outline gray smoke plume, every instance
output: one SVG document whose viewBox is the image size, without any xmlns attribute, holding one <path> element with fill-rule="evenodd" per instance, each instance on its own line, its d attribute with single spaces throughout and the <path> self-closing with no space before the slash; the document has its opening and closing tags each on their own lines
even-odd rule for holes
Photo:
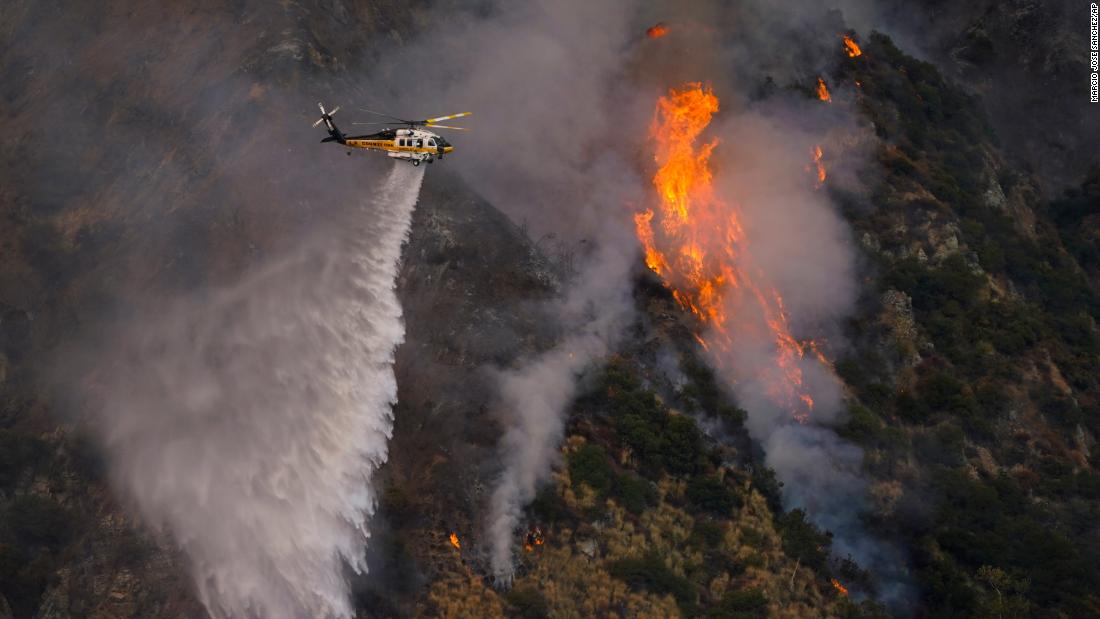
<svg viewBox="0 0 1100 619">
<path fill-rule="evenodd" d="M 183 301 L 148 322 L 136 321 L 116 335 L 116 345 L 102 353 L 96 419 L 115 479 L 150 524 L 172 535 L 189 557 L 202 603 L 213 617 L 352 617 L 344 564 L 364 571 L 364 550 L 376 498 L 369 483 L 372 473 L 386 460 L 396 388 L 393 370 L 394 349 L 405 338 L 400 307 L 394 288 L 398 264 L 424 171 L 396 163 L 375 195 L 347 208 L 334 229 L 249 275 L 235 285 Z"/>
<path fill-rule="evenodd" d="M 538 488 L 547 479 L 552 464 L 557 461 L 565 423 L 565 412 L 575 396 L 576 379 L 585 368 L 601 360 L 614 346 L 632 311 L 629 287 L 607 283 L 628 281 L 637 254 L 609 245 L 594 257 L 558 309 L 564 327 L 570 334 L 551 350 L 526 360 L 522 366 L 498 373 L 499 407 L 508 429 L 499 443 L 504 470 L 492 496 L 488 521 L 491 566 L 496 583 L 510 585 L 514 570 L 512 551 L 516 532 L 522 521 L 522 511 L 534 498 Z"/>
</svg>

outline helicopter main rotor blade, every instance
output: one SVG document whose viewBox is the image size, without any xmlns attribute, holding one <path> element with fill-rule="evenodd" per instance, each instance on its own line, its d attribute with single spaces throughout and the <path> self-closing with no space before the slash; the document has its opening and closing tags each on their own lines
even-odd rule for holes
<svg viewBox="0 0 1100 619">
<path fill-rule="evenodd" d="M 426 125 L 430 128 L 435 129 L 437 128 L 442 129 L 447 129 L 465 131 L 469 131 L 469 128 L 456 127 L 452 126 L 438 125 Z"/>
<path fill-rule="evenodd" d="M 328 112 L 328 116 L 331 116 L 334 115 L 340 108 L 341 110 L 340 106 L 337 106 L 330 111 Z"/>
<path fill-rule="evenodd" d="M 375 121 L 371 122 L 353 122 L 352 125 L 394 125 L 399 123 L 384 121 Z"/>
<path fill-rule="evenodd" d="M 472 114 L 471 112 L 464 112 L 460 113 L 427 119 L 423 122 L 428 125 L 432 125 L 432 123 L 439 121 L 448 120 L 468 116 Z"/>
<path fill-rule="evenodd" d="M 403 124 L 409 124 L 415 122 L 401 119 L 391 115 L 378 112 L 364 108 L 358 108 L 362 111 L 372 114 L 392 119 L 397 122 Z"/>
</svg>

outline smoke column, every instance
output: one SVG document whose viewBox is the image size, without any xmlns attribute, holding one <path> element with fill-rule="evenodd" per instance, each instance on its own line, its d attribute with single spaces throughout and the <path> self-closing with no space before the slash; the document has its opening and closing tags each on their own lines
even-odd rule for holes
<svg viewBox="0 0 1100 619">
<path fill-rule="evenodd" d="M 397 163 L 374 196 L 348 210 L 333 230 L 232 287 L 184 302 L 149 324 L 135 323 L 118 336 L 117 357 L 100 359 L 102 405 L 95 414 L 116 480 L 152 526 L 171 534 L 189 556 L 200 599 L 212 617 L 352 617 L 344 563 L 362 573 L 369 520 L 377 501 L 369 483 L 372 473 L 386 460 L 397 388 L 393 371 L 394 350 L 404 339 L 402 311 L 394 289 L 398 265 L 423 177 L 423 169 Z"/>
<path fill-rule="evenodd" d="M 520 367 L 501 372 L 498 377 L 499 407 L 504 415 L 507 429 L 499 445 L 504 468 L 491 499 L 488 530 L 491 566 L 496 583 L 504 587 L 510 584 L 514 575 L 513 553 L 514 536 L 523 518 L 523 510 L 534 498 L 539 487 L 548 477 L 564 433 L 565 411 L 575 396 L 577 376 L 590 364 L 601 359 L 616 342 L 631 311 L 629 288 L 619 285 L 607 285 L 608 281 L 625 281 L 636 257 L 633 251 L 612 243 L 599 251 L 575 286 L 561 303 L 559 315 L 573 334 L 545 353 L 526 360 Z"/>
</svg>

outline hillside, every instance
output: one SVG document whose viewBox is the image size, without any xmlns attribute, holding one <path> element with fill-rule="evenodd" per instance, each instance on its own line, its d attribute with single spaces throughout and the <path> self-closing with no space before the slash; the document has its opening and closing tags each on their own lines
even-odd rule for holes
<svg viewBox="0 0 1100 619">
<path fill-rule="evenodd" d="M 564 339 L 548 305 L 574 283 L 576 262 L 590 250 L 574 239 L 530 238 L 525 221 L 513 221 L 441 161 L 427 171 L 397 283 L 407 334 L 394 361 L 399 393 L 388 461 L 371 482 L 382 499 L 371 522 L 366 574 L 350 576 L 357 617 L 649 617 L 1080 617 L 1100 614 L 1100 474 L 1090 459 L 1100 435 L 1100 169 L 1094 160 L 1095 124 L 1066 94 L 1063 77 L 1080 73 L 1063 51 L 1074 44 L 1060 12 L 999 5 L 947 8 L 921 1 L 921 9 L 947 18 L 926 27 L 919 43 L 934 51 L 926 62 L 878 31 L 854 32 L 863 54 L 850 58 L 837 48 L 823 61 L 833 93 L 852 96 L 856 125 L 868 135 L 871 160 L 851 181 L 824 184 L 858 243 L 859 297 L 832 367 L 842 381 L 847 415 L 838 434 L 862 449 L 872 508 L 865 531 L 903 549 L 898 595 L 865 567 L 829 554 L 833 536 L 803 511 L 784 509 L 782 487 L 745 429 L 745 413 L 693 336 L 699 325 L 638 257 L 632 283 L 635 318 L 609 355 L 581 371 L 552 477 L 526 511 L 515 580 L 508 589 L 493 586 L 484 536 L 488 499 L 503 466 L 497 450 L 502 427 L 492 373 Z M 110 329 L 154 315 L 167 303 L 234 283 L 304 238 L 328 234 L 333 214 L 362 199 L 389 162 L 330 151 L 309 128 L 317 96 L 369 99 L 369 87 L 356 80 L 374 61 L 435 26 L 431 12 L 452 9 L 452 2 L 325 3 L 325 8 L 189 2 L 154 8 L 118 1 L 96 6 L 62 2 L 13 2 L 0 9 L 0 132 L 0 420 L 0 617 L 202 617 L 187 558 L 167 532 L 151 531 L 113 485 L 84 401 L 58 385 L 73 376 L 65 361 L 73 351 L 109 345 Z M 796 93 L 813 102 L 814 76 L 769 75 L 753 105 Z M 1004 61 L 1030 39 L 1042 42 L 1013 62 Z M 1015 93 L 1020 79 L 1040 86 Z"/>
</svg>

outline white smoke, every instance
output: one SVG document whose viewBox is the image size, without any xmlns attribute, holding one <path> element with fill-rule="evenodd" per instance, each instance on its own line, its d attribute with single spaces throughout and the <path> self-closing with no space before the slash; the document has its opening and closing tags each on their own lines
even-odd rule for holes
<svg viewBox="0 0 1100 619">
<path fill-rule="evenodd" d="M 393 372 L 394 350 L 405 338 L 401 307 L 395 293 L 395 276 L 423 176 L 423 169 L 397 163 L 373 197 L 350 207 L 334 233 L 314 240 L 234 286 L 191 299 L 147 323 L 137 322 L 118 335 L 117 351 L 103 354 L 102 405 L 95 413 L 114 476 L 150 524 L 171 534 L 189 556 L 201 601 L 213 617 L 352 617 L 345 563 L 357 572 L 365 570 L 364 551 L 369 535 L 367 523 L 377 504 L 370 477 L 386 459 L 397 389 Z"/>
</svg>

